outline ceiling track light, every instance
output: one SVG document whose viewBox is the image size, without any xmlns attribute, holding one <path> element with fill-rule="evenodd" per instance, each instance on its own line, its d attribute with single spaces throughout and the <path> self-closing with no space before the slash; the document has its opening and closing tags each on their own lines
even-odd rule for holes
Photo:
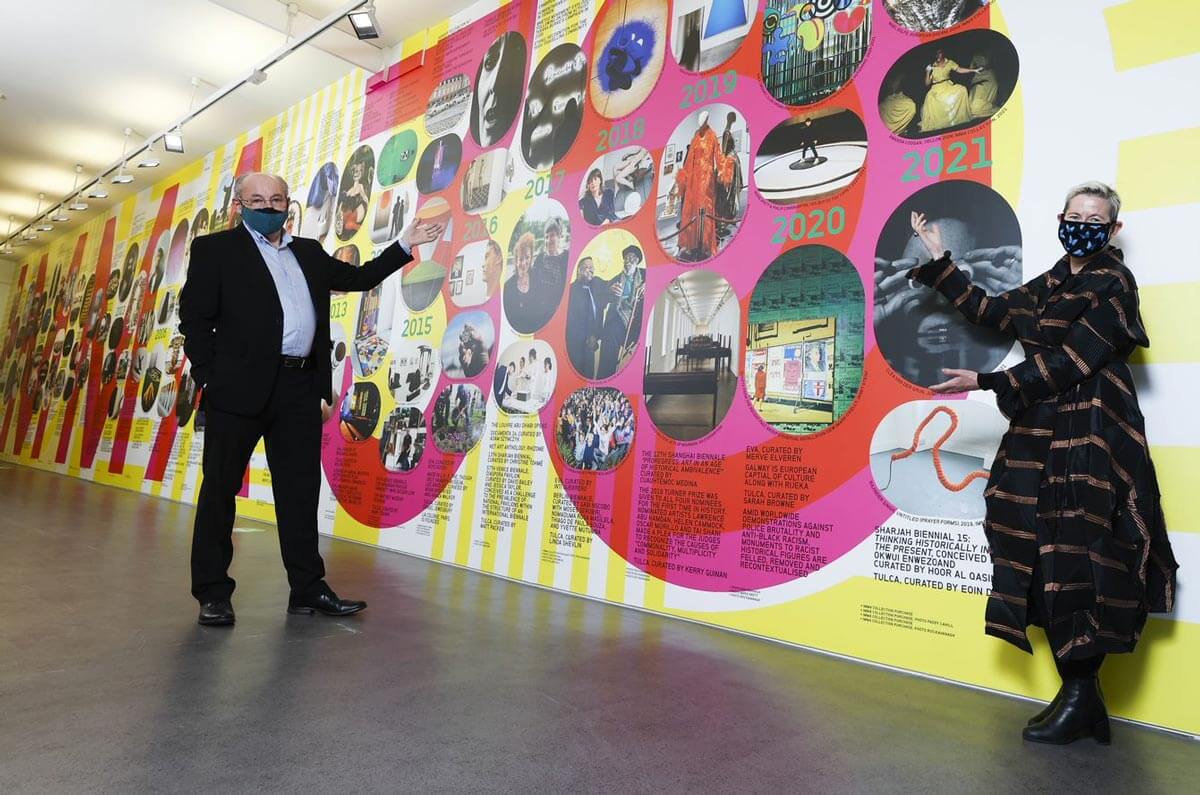
<svg viewBox="0 0 1200 795">
<path fill-rule="evenodd" d="M 33 227 L 34 231 L 39 232 L 48 232 L 53 230 L 53 225 L 45 221 L 45 219 L 41 219 L 40 223 Z M 38 196 L 37 208 L 35 211 L 34 216 L 35 220 L 41 216 L 41 207 L 45 197 L 45 193 L 39 193 Z"/>
<path fill-rule="evenodd" d="M 380 33 L 373 0 L 364 7 L 347 14 L 347 18 L 358 40 L 365 40 L 376 39 L 380 37 Z"/>
<path fill-rule="evenodd" d="M 109 181 L 113 184 L 127 184 L 134 181 L 134 177 L 124 172 L 129 139 L 133 132 L 132 128 L 125 128 L 124 132 L 125 140 L 123 146 L 121 161 L 117 174 Z"/>
<path fill-rule="evenodd" d="M 74 195 L 74 199 L 67 207 L 68 210 L 75 211 L 84 211 L 88 209 L 87 203 L 83 201 L 82 193 L 78 191 L 78 185 L 83 169 L 82 164 L 76 164 L 75 169 L 75 177 L 72 189 Z"/>
<path fill-rule="evenodd" d="M 144 157 L 138 163 L 137 168 L 156 168 L 161 164 L 159 159 L 155 157 L 153 141 L 146 146 Z"/>
<path fill-rule="evenodd" d="M 14 248 L 11 243 L 12 233 L 12 229 L 14 221 L 14 216 L 10 215 L 8 218 L 8 229 L 6 235 L 6 241 L 0 248 L 0 255 L 12 255 L 14 252 Z"/>
<path fill-rule="evenodd" d="M 69 222 L 70 218 L 66 213 L 64 206 L 60 204 L 55 210 L 55 211 L 49 218 L 50 221 L 57 223 Z"/>
</svg>

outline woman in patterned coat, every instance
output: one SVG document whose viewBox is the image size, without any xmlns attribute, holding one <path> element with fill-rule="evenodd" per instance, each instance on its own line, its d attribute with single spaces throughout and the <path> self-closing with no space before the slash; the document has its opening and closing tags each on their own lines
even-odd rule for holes
<svg viewBox="0 0 1200 795">
<path fill-rule="evenodd" d="M 943 394 L 984 388 L 996 392 L 998 407 L 1012 422 L 1000 445 L 985 493 L 985 527 L 993 562 L 993 589 L 987 602 L 985 631 L 1032 653 L 1026 630 L 1029 623 L 1044 627 L 1063 684 L 1057 696 L 1022 732 L 1026 740 L 1062 744 L 1090 735 L 1103 744 L 1110 741 L 1108 717 L 1096 676 L 1106 654 L 1133 651 L 1149 613 L 1173 609 L 1176 564 L 1167 537 L 1158 489 L 1128 358 L 1137 347 L 1150 345 L 1140 318 L 1136 280 L 1109 239 L 1121 228 L 1119 196 L 1106 185 L 1091 181 L 1070 190 L 1060 217 L 1059 238 L 1068 253 L 1048 271 L 1015 290 L 989 297 L 944 253 L 939 230 L 915 212 L 912 228 L 935 259 L 910 271 L 909 277 L 940 291 L 969 321 L 1006 332 L 1021 343 L 1026 359 L 1008 370 L 988 374 L 946 368 L 948 380 L 931 388 Z"/>
</svg>

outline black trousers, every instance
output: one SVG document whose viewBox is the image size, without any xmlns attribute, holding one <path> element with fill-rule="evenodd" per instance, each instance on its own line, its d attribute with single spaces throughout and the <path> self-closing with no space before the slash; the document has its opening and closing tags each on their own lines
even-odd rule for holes
<svg viewBox="0 0 1200 795">
<path fill-rule="evenodd" d="M 260 438 L 264 439 L 271 478 L 281 552 L 292 594 L 307 595 L 325 590 L 323 561 L 318 550 L 317 514 L 321 480 L 320 469 L 321 420 L 319 395 L 315 370 L 279 367 L 278 378 L 264 411 L 255 417 L 223 412 L 208 405 L 203 454 L 203 478 L 196 510 L 191 553 L 192 593 L 201 603 L 230 598 L 236 583 L 227 573 L 233 557 L 232 531 L 235 515 L 235 498 L 241 487 L 248 462 Z"/>
</svg>

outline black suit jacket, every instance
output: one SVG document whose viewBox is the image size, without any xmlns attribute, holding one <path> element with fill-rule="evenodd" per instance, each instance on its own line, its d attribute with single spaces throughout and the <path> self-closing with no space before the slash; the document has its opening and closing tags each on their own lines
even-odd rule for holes
<svg viewBox="0 0 1200 795">
<path fill-rule="evenodd" d="M 283 312 L 274 281 L 249 231 L 241 224 L 233 229 L 197 238 L 192 243 L 187 279 L 179 297 L 180 330 L 193 377 L 204 389 L 206 404 L 221 411 L 250 416 L 262 412 L 274 386 L 282 348 Z M 316 239 L 294 238 L 289 246 L 305 276 L 315 311 L 316 325 L 312 348 L 321 396 L 332 405 L 329 312 L 330 291 L 367 291 L 413 260 L 397 243 L 390 246 L 376 258 L 357 268 L 328 255 Z"/>
</svg>

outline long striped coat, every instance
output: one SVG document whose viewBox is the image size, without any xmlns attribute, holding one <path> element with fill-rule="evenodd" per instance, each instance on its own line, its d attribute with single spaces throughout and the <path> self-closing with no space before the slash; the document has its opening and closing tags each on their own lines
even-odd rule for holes
<svg viewBox="0 0 1200 795">
<path fill-rule="evenodd" d="M 986 632 L 1031 652 L 1026 626 L 1044 623 L 1053 652 L 1060 659 L 1133 651 L 1149 613 L 1173 609 L 1176 565 L 1166 532 L 1156 477 L 1145 437 L 1144 424 L 1127 359 L 1136 347 L 1150 345 L 1140 317 L 1136 283 L 1119 250 L 1110 247 L 1093 258 L 1078 274 L 1071 274 L 1067 257 L 1029 283 L 998 296 L 988 296 L 945 256 L 910 271 L 910 277 L 941 291 L 969 321 L 1008 333 L 1022 344 L 1026 359 L 1008 370 L 980 375 L 980 387 L 996 391 L 999 408 L 1012 422 L 1003 438 L 985 492 L 987 511 L 985 526 L 993 563 L 993 583 L 986 610 Z M 1042 593 L 1030 593 L 1034 583 L 1041 585 Z"/>
</svg>

